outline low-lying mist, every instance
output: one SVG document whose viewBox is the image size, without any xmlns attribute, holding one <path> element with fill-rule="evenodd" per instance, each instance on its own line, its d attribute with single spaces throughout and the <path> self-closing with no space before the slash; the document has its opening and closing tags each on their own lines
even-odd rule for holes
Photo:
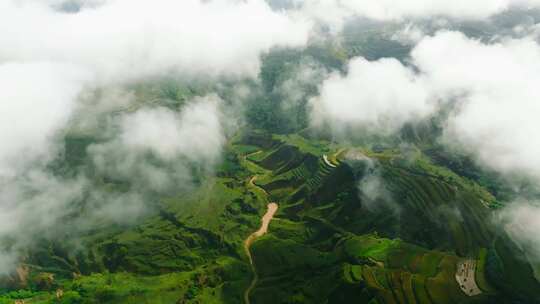
<svg viewBox="0 0 540 304">
<path fill-rule="evenodd" d="M 230 135 L 242 128 L 259 128 L 278 133 L 306 131 L 328 135 L 334 141 L 354 143 L 357 137 L 392 138 L 399 144 L 409 144 L 402 134 L 404 128 L 434 122 L 437 131 L 431 140 L 448 151 L 458 151 L 471 158 L 475 164 L 504 176 L 510 184 L 525 180 L 536 187 L 540 184 L 540 143 L 538 139 L 540 107 L 536 85 L 540 81 L 539 0 L 465 1 L 354 1 L 292 0 L 276 5 L 276 1 L 196 0 L 166 0 L 26 1 L 0 0 L 0 213 L 0 275 L 11 272 L 24 258 L 24 253 L 41 238 L 77 241 L 77 234 L 109 225 L 128 225 L 154 212 L 160 197 L 189 191 L 214 174 Z M 540 243 L 534 232 L 540 219 L 535 197 L 517 190 L 515 202 L 510 201 L 493 217 L 536 261 L 540 255 Z M 358 187 L 370 207 L 388 203 L 399 212 L 371 163 Z M 374 49 L 387 52 L 373 55 Z"/>
</svg>

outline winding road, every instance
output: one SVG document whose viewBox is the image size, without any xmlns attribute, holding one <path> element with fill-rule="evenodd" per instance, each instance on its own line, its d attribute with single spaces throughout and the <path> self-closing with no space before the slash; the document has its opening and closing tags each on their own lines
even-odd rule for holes
<svg viewBox="0 0 540 304">
<path fill-rule="evenodd" d="M 244 243 L 244 247 L 246 254 L 248 257 L 253 274 L 253 279 L 250 285 L 246 290 L 244 294 L 244 300 L 245 304 L 250 304 L 250 300 L 249 297 L 251 292 L 257 284 L 258 280 L 258 275 L 255 268 L 253 261 L 252 255 L 250 249 L 252 243 L 258 238 L 262 236 L 267 233 L 270 222 L 273 218 L 275 214 L 278 209 L 278 203 L 269 203 L 267 206 L 267 212 L 263 215 L 261 225 L 259 229 L 247 237 Z"/>
<path fill-rule="evenodd" d="M 268 232 L 269 225 L 274 216 L 278 209 L 278 204 L 274 202 L 267 203 L 267 209 L 266 213 L 262 216 L 261 220 L 261 224 L 259 229 L 248 236 L 244 241 L 244 249 L 247 256 L 249 260 L 251 270 L 253 274 L 253 278 L 249 286 L 244 293 L 244 304 L 250 304 L 250 294 L 257 284 L 259 278 L 253 261 L 253 257 L 250 249 L 253 242 L 258 238 L 264 235 Z M 247 186 L 255 189 L 260 192 L 265 196 L 263 201 L 267 201 L 268 195 L 267 191 L 255 184 L 255 180 L 256 180 L 258 176 L 254 175 L 247 181 Z M 263 151 L 258 151 L 244 156 L 243 161 L 249 163 L 248 157 L 262 152 Z"/>
</svg>

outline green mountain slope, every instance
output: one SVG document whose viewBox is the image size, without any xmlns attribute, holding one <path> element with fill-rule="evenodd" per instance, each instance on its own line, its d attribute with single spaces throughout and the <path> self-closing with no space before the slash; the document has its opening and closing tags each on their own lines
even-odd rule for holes
<svg viewBox="0 0 540 304">
<path fill-rule="evenodd" d="M 128 226 L 105 226 L 74 238 L 76 243 L 67 234 L 65 240 L 46 240 L 29 252 L 19 271 L 3 282 L 4 290 L 0 303 L 12 303 L 18 298 L 27 303 L 242 303 L 253 276 L 244 247 L 244 240 L 258 228 L 267 203 L 276 202 L 280 206 L 267 234 L 255 240 L 250 249 L 258 280 L 249 297 L 251 303 L 530 303 L 540 301 L 540 287 L 526 258 L 500 228 L 493 225 L 490 216 L 500 204 L 484 187 L 435 163 L 420 149 L 385 148 L 371 149 L 360 146 L 337 146 L 326 141 L 296 134 L 278 135 L 261 132 L 250 132 L 236 135 L 227 146 L 227 152 L 215 176 L 202 178 L 194 190 L 165 197 L 156 197 L 153 211 L 137 224 Z M 476 265 L 465 278 L 475 282 L 462 284 L 456 277 L 463 262 Z M 379 183 L 378 191 L 373 192 L 370 183 Z"/>
</svg>

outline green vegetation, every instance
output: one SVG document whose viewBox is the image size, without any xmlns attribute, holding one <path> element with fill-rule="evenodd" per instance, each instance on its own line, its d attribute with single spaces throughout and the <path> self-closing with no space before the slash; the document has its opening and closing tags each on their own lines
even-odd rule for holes
<svg viewBox="0 0 540 304">
<path fill-rule="evenodd" d="M 60 240 L 43 239 L 25 255 L 24 270 L 1 281 L 0 304 L 23 300 L 27 303 L 69 303 L 73 304 L 110 303 L 241 303 L 253 275 L 242 243 L 259 225 L 267 203 L 276 202 L 280 206 L 267 234 L 253 242 L 251 252 L 259 280 L 250 295 L 251 303 L 367 303 L 371 304 L 414 303 L 440 304 L 453 303 L 540 303 L 540 286 L 526 257 L 501 229 L 492 225 L 491 214 L 514 193 L 493 173 L 480 170 L 468 158 L 444 150 L 435 141 L 438 121 L 431 121 L 422 127 L 407 126 L 398 136 L 387 137 L 356 133 L 346 147 L 335 143 L 324 131 L 316 133 L 308 127 L 307 99 L 317 94 L 317 83 L 302 84 L 303 95 L 292 103 L 280 89 L 302 67 L 317 62 L 313 67 L 322 71 L 329 67 L 343 71 L 347 57 L 362 55 L 372 60 L 386 55 L 403 59 L 409 50 L 394 41 L 379 38 L 386 29 L 367 23 L 362 30 L 345 29 L 342 45 L 320 43 L 302 51 L 284 49 L 274 50 L 264 56 L 259 83 L 243 82 L 253 91 L 246 103 L 246 126 L 228 140 L 220 163 L 209 177 L 193 167 L 194 179 L 178 186 L 188 190 L 148 196 L 149 212 L 133 224 L 105 224 L 82 234 L 68 233 Z M 167 78 L 132 85 L 136 104 L 97 116 L 96 121 L 105 123 L 111 116 L 150 105 L 178 109 L 195 96 L 217 91 L 221 97 L 234 96 L 234 85 L 219 85 L 203 81 L 186 84 L 178 79 Z M 75 117 L 74 127 L 65 137 L 65 155 L 50 166 L 55 173 L 75 177 L 76 168 L 84 168 L 88 161 L 87 148 L 103 139 L 98 135 L 77 133 Z M 483 293 L 470 298 L 461 290 L 455 278 L 457 262 L 467 258 L 476 260 L 475 281 Z M 88 172 L 97 186 L 112 193 L 123 193 L 133 185 Z M 365 193 L 358 183 L 366 178 L 375 178 L 382 186 L 375 195 Z M 400 145 L 404 139 L 412 144 L 407 147 Z"/>
<path fill-rule="evenodd" d="M 277 202 L 280 207 L 267 235 L 256 240 L 250 248 L 259 280 L 250 295 L 251 303 L 426 303 L 430 304 L 473 303 L 508 303 L 516 299 L 538 300 L 540 287 L 529 264 L 520 255 L 520 250 L 488 221 L 497 199 L 480 184 L 436 163 L 419 148 L 404 154 L 401 149 L 364 146 L 333 146 L 328 141 L 311 139 L 300 134 L 269 134 L 264 131 L 238 133 L 228 145 L 222 163 L 213 177 L 202 178 L 188 191 L 157 198 L 152 212 L 136 225 L 103 227 L 78 238 L 76 248 L 69 239 L 62 243 L 47 241 L 31 252 L 26 264 L 29 270 L 28 279 L 16 283 L 16 278 L 6 283 L 0 303 L 9 303 L 22 298 L 27 303 L 241 303 L 252 276 L 243 245 L 245 238 L 257 229 L 268 202 Z M 474 277 L 483 294 L 469 298 L 460 288 L 455 278 L 457 263 L 466 257 L 478 260 Z M 373 200 L 358 187 L 359 180 L 375 176 L 385 185 L 385 194 Z M 72 153 L 83 153 L 84 140 L 72 139 Z M 356 160 L 349 159 L 350 152 L 363 156 Z M 80 163 L 81 159 L 73 156 L 72 163 Z M 333 166 L 323 160 L 325 154 Z"/>
<path fill-rule="evenodd" d="M 224 112 L 243 112 L 245 118 L 236 134 L 229 134 L 219 164 L 208 171 L 186 164 L 193 177 L 169 192 L 144 194 L 148 213 L 126 224 L 112 224 L 104 220 L 90 230 L 74 226 L 72 231 L 63 231 L 57 240 L 41 236 L 34 247 L 24 249 L 18 271 L 0 279 L 0 304 L 23 300 L 27 304 L 116 304 L 131 303 L 184 304 L 243 304 L 244 293 L 252 281 L 253 273 L 243 243 L 257 228 L 269 202 L 278 202 L 279 208 L 267 234 L 253 242 L 250 252 L 259 281 L 250 294 L 252 304 L 305 303 L 362 303 L 375 304 L 540 303 L 540 285 L 526 256 L 501 228 L 494 225 L 492 215 L 521 190 L 532 188 L 525 180 L 512 187 L 501 176 L 478 167 L 469 156 L 445 149 L 437 140 L 448 113 L 405 127 L 397 134 L 386 136 L 351 131 L 346 145 L 336 143 L 330 129 L 312 130 L 309 123 L 309 98 L 318 95 L 320 82 L 329 71 L 345 72 L 347 59 L 358 56 L 373 60 L 389 56 L 405 62 L 411 50 L 388 35 L 396 32 L 396 24 L 373 23 L 366 20 L 352 20 L 336 41 L 314 39 L 305 50 L 276 48 L 264 53 L 258 80 L 193 79 L 188 81 L 172 76 L 141 80 L 129 86 L 131 103 L 108 112 L 90 113 L 97 129 L 89 134 L 76 116 L 64 136 L 64 152 L 48 166 L 53 173 L 74 180 L 82 169 L 95 187 L 108 193 L 121 194 L 135 189 L 129 182 L 99 175 L 90 164 L 88 147 L 107 140 L 106 127 L 113 117 L 147 107 L 163 107 L 176 111 L 196 97 L 211 93 L 221 97 Z M 477 266 L 472 276 L 483 294 L 471 297 L 466 295 L 456 281 L 457 263 L 466 259 L 475 260 Z M 378 185 L 373 193 L 360 186 L 366 180 Z M 77 202 L 75 212 L 85 212 L 85 204 Z M 96 90 L 94 97 L 98 100 L 109 92 Z M 77 215 L 68 213 L 61 219 L 68 222 Z M 1 240 L 7 249 L 12 240 Z M 149 162 L 160 162 L 148 154 Z M 292 95 L 291 87 L 300 91 Z"/>
</svg>

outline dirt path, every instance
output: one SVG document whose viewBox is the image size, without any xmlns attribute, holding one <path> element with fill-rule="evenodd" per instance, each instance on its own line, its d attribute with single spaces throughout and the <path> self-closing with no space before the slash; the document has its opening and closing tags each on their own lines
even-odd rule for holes
<svg viewBox="0 0 540 304">
<path fill-rule="evenodd" d="M 252 187 L 259 189 L 260 191 L 266 195 L 268 195 L 268 192 L 266 190 L 259 186 L 254 183 L 257 177 L 257 175 L 253 176 L 249 181 L 249 185 Z"/>
<path fill-rule="evenodd" d="M 244 300 L 245 304 L 250 304 L 250 300 L 249 297 L 251 292 L 257 284 L 258 280 L 258 275 L 255 268 L 253 261 L 252 255 L 250 249 L 251 245 L 257 238 L 262 236 L 267 233 L 270 222 L 273 218 L 275 214 L 278 209 L 278 204 L 274 203 L 269 203 L 267 206 L 267 212 L 263 215 L 260 228 L 249 236 L 244 242 L 244 247 L 246 254 L 248 257 L 253 274 L 253 279 L 250 285 L 246 290 L 244 294 Z"/>
</svg>

